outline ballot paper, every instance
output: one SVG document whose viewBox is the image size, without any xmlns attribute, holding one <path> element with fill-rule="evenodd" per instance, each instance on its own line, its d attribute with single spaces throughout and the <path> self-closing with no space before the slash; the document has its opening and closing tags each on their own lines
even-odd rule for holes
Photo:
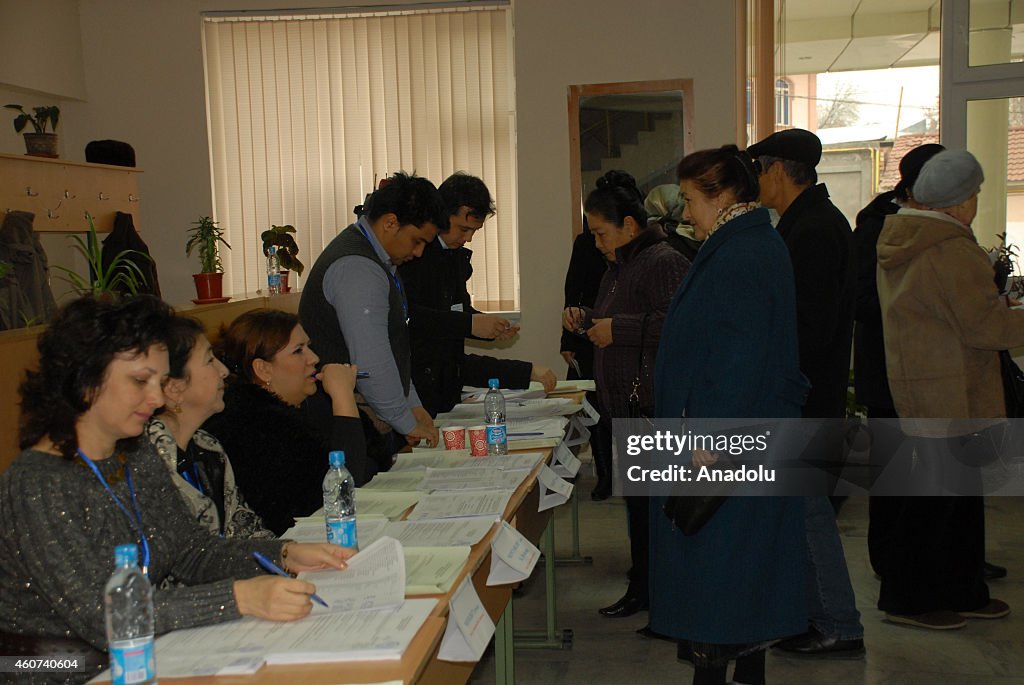
<svg viewBox="0 0 1024 685">
<path fill-rule="evenodd" d="M 591 379 L 576 379 L 574 380 L 564 380 L 556 381 L 555 389 L 548 393 L 549 396 L 559 394 L 580 392 L 581 391 L 596 391 L 596 382 Z"/>
<path fill-rule="evenodd" d="M 510 450 L 532 450 L 546 448 L 552 448 L 558 445 L 563 439 L 562 435 L 557 437 L 530 437 L 510 439 L 508 445 Z"/>
<path fill-rule="evenodd" d="M 491 560 L 490 571 L 486 582 L 487 586 L 507 584 L 522 581 L 529 577 L 540 556 L 540 550 L 528 540 L 518 531 L 506 522 L 502 521 L 497 533 L 491 544 Z"/>
<path fill-rule="evenodd" d="M 484 517 L 468 517 L 433 520 L 392 522 L 387 524 L 384 534 L 396 539 L 405 547 L 440 547 L 473 545 L 480 541 L 494 526 L 495 520 Z"/>
<path fill-rule="evenodd" d="M 537 384 L 537 386 L 524 389 L 514 389 L 500 388 L 501 393 L 505 398 L 507 402 L 514 400 L 537 399 L 543 398 L 547 395 L 541 384 Z M 485 396 L 489 389 L 485 388 L 470 386 L 464 386 L 462 390 L 462 403 L 482 403 Z"/>
<path fill-rule="evenodd" d="M 422 493 L 418 492 L 377 490 L 373 489 L 356 488 L 356 510 L 362 514 L 383 516 L 392 519 L 398 519 L 412 506 L 420 499 Z"/>
<path fill-rule="evenodd" d="M 520 470 L 524 469 L 531 470 L 545 457 L 543 452 L 528 452 L 526 453 L 511 453 L 504 455 L 490 455 L 482 457 L 473 458 L 461 465 L 462 467 L 483 468 L 494 468 L 502 470 Z"/>
<path fill-rule="evenodd" d="M 347 561 L 348 568 L 341 570 L 322 571 L 301 573 L 298 577 L 315 585 L 317 593 L 330 607 L 313 604 L 313 614 L 347 611 L 362 611 L 400 605 L 403 601 L 406 575 L 402 546 L 397 540 L 385 536 L 365 547 Z"/>
<path fill-rule="evenodd" d="M 470 553 L 470 546 L 451 546 L 449 547 L 404 547 L 406 573 L 405 595 L 427 595 L 448 593 L 466 564 Z"/>
<path fill-rule="evenodd" d="M 574 416 L 570 422 L 568 434 L 565 438 L 565 444 L 569 447 L 579 446 L 588 442 L 590 438 L 590 432 L 588 428 L 579 421 L 579 417 Z"/>
<path fill-rule="evenodd" d="M 567 398 L 548 398 L 542 399 L 510 400 L 506 402 L 506 418 L 548 417 L 555 416 L 568 416 L 576 413 L 581 410 L 581 405 Z M 445 426 L 457 423 L 467 424 L 471 425 L 484 423 L 484 417 L 479 404 L 458 404 L 450 412 L 438 414 L 434 422 L 435 426 Z"/>
<path fill-rule="evenodd" d="M 324 516 L 316 516 L 302 517 L 295 520 L 295 525 L 280 536 L 282 539 L 293 540 L 297 542 L 326 542 L 326 532 Z M 387 517 L 362 514 L 357 514 L 357 540 L 361 546 L 365 547 L 381 536 L 388 521 Z"/>
<path fill-rule="evenodd" d="M 512 470 L 492 469 L 484 469 L 473 467 L 455 468 L 427 469 L 426 476 L 422 482 L 422 489 L 430 492 L 499 489 L 515 489 L 531 474 L 529 469 Z"/>
<path fill-rule="evenodd" d="M 381 472 L 373 476 L 369 483 L 364 485 L 363 489 L 398 491 L 415 491 L 420 490 L 425 474 L 425 469 L 418 468 L 406 470 Z"/>
<path fill-rule="evenodd" d="M 541 512 L 559 505 L 567 501 L 573 490 L 573 485 L 559 477 L 551 468 L 545 465 L 541 467 L 537 480 L 539 487 L 538 511 Z"/>
<path fill-rule="evenodd" d="M 216 625 L 172 632 L 157 639 L 156 649 L 158 676 L 167 677 L 252 673 L 257 663 L 279 664 L 391 659 L 399 659 L 419 629 L 436 606 L 437 599 L 409 599 L 398 606 L 367 612 L 324 611 L 293 622 L 276 622 L 250 617 Z"/>
<path fill-rule="evenodd" d="M 594 426 L 600 419 L 600 415 L 596 409 L 591 405 L 587 398 L 584 397 L 582 404 L 582 411 L 579 417 L 580 422 L 585 426 Z"/>
<path fill-rule="evenodd" d="M 563 478 L 574 478 L 577 474 L 581 465 L 581 461 L 575 456 L 566 444 L 562 442 L 554 449 L 551 468 L 559 476 Z"/>
<path fill-rule="evenodd" d="M 400 453 L 396 455 L 396 460 L 388 473 L 392 473 L 424 469 L 428 467 L 439 468 L 450 466 L 461 466 L 473 460 L 468 450 L 427 450 L 425 451 L 415 451 L 411 453 Z"/>
<path fill-rule="evenodd" d="M 473 516 L 501 517 L 513 493 L 511 489 L 488 490 L 461 492 L 445 491 L 424 495 L 409 515 L 407 520 L 440 519 Z"/>
<path fill-rule="evenodd" d="M 507 419 L 507 432 L 509 441 L 524 437 L 547 437 L 562 438 L 565 434 L 566 427 L 569 423 L 569 419 L 562 417 L 552 417 L 548 418 L 513 418 Z"/>
<path fill-rule="evenodd" d="M 437 658 L 443 661 L 479 661 L 495 631 L 495 625 L 486 611 L 473 585 L 471 576 L 467 576 L 453 595 L 449 603 L 449 613 L 445 633 L 442 639 Z"/>
</svg>

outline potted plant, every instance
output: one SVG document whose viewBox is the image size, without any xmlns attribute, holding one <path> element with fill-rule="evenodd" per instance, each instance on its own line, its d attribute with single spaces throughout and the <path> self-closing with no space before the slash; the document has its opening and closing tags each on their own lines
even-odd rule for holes
<svg viewBox="0 0 1024 685">
<path fill-rule="evenodd" d="M 273 226 L 261 234 L 264 255 L 269 257 L 269 250 L 270 246 L 276 246 L 281 269 L 281 292 L 287 292 L 291 289 L 288 283 L 288 270 L 295 271 L 300 277 L 304 270 L 304 265 L 296 256 L 299 251 L 298 245 L 292 235 L 296 233 L 296 229 L 291 225 Z"/>
<path fill-rule="evenodd" d="M 203 216 L 193 223 L 186 246 L 186 253 L 189 257 L 197 248 L 202 272 L 193 275 L 197 293 L 196 304 L 216 301 L 225 301 L 222 288 L 223 268 L 219 253 L 219 243 L 230 249 L 230 246 L 223 237 L 223 231 L 211 217 Z"/>
<path fill-rule="evenodd" d="M 104 267 L 102 253 L 102 245 L 97 234 L 92 215 L 87 212 L 85 215 L 89 226 L 86 239 L 76 235 L 70 236 L 74 243 L 73 248 L 86 260 L 90 276 L 83 276 L 69 268 L 57 265 L 54 267 L 66 274 L 64 280 L 70 284 L 75 292 L 80 295 L 91 294 L 98 297 L 109 296 L 119 293 L 137 294 L 140 288 L 146 284 L 146 278 L 134 260 L 151 260 L 150 256 L 135 250 L 122 250 L 116 254 L 110 264 Z"/>
<path fill-rule="evenodd" d="M 37 107 L 33 107 L 33 114 L 27 113 L 20 104 L 9 104 L 4 107 L 19 112 L 13 121 L 16 132 L 21 133 L 30 122 L 35 133 L 24 133 L 27 155 L 58 158 L 58 139 L 55 130 L 59 122 L 60 110 L 56 105 Z M 51 132 L 47 132 L 48 125 Z"/>
</svg>

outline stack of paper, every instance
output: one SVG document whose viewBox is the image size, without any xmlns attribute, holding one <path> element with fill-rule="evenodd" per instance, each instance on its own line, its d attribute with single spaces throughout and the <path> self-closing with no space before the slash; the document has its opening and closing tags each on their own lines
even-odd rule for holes
<svg viewBox="0 0 1024 685">
<path fill-rule="evenodd" d="M 461 492 L 438 492 L 423 496 L 409 515 L 407 520 L 441 519 L 474 516 L 501 517 L 513 493 L 511 489 Z"/>
<path fill-rule="evenodd" d="M 383 472 L 375 474 L 370 482 L 363 486 L 364 489 L 399 491 L 415 491 L 420 490 L 426 471 L 420 467 L 412 469 Z"/>
<path fill-rule="evenodd" d="M 514 418 L 561 416 L 569 416 L 581 410 L 581 405 L 567 398 L 550 398 L 548 399 L 536 399 L 514 400 L 506 403 L 506 418 Z M 454 424 L 474 425 L 484 423 L 484 418 L 479 404 L 458 404 L 450 412 L 437 415 L 434 422 L 436 426 L 446 426 Z"/>
<path fill-rule="evenodd" d="M 223 624 L 173 632 L 156 640 L 158 675 L 165 677 L 253 672 L 261 664 L 333 662 L 400 658 L 420 627 L 436 606 L 436 600 L 404 600 L 405 574 L 405 557 L 398 541 L 383 537 L 351 559 L 347 570 L 303 574 L 299 576 L 313 583 L 330 608 L 315 605 L 311 616 L 295 622 L 279 623 L 249 617 Z"/>
<path fill-rule="evenodd" d="M 360 514 L 382 516 L 392 519 L 398 519 L 412 506 L 420 499 L 422 493 L 418 492 L 380 490 L 361 488 L 356 488 L 356 509 Z"/>
<path fill-rule="evenodd" d="M 513 470 L 486 469 L 471 467 L 427 469 L 425 477 L 422 482 L 422 489 L 430 492 L 461 490 L 516 489 L 530 474 L 529 469 Z"/>
<path fill-rule="evenodd" d="M 405 594 L 410 595 L 421 595 L 442 594 L 449 591 L 460 574 L 468 559 L 470 552 L 470 546 L 451 546 L 447 547 L 404 547 L 406 573 Z"/>
<path fill-rule="evenodd" d="M 531 382 L 531 387 L 524 389 L 514 389 L 501 388 L 500 390 L 507 402 L 511 400 L 530 399 L 535 399 L 544 398 L 546 394 L 541 383 L 534 386 Z M 485 395 L 490 389 L 470 386 L 464 386 L 462 390 L 462 403 L 482 403 Z"/>
<path fill-rule="evenodd" d="M 411 453 L 398 453 L 395 462 L 387 473 L 393 473 L 402 471 L 419 470 L 429 467 L 438 468 L 449 466 L 460 466 L 469 462 L 473 459 L 469 454 L 468 450 L 454 450 L 450 451 L 440 450 L 433 450 L 421 451 L 415 450 Z"/>
<path fill-rule="evenodd" d="M 390 522 L 385 529 L 385 534 L 397 540 L 407 547 L 440 547 L 473 545 L 480 541 L 493 526 L 496 519 L 484 517 L 464 517 L 433 520 Z"/>
</svg>

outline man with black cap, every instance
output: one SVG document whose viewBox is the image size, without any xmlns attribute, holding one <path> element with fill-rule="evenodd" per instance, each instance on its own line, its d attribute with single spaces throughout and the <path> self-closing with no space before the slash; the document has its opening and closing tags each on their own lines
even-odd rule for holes
<svg viewBox="0 0 1024 685">
<path fill-rule="evenodd" d="M 790 252 L 796 288 L 800 368 L 812 385 L 803 413 L 804 418 L 841 419 L 845 417 L 855 299 L 855 268 L 852 235 L 848 221 L 830 200 L 826 185 L 817 183 L 816 167 L 822 156 L 821 142 L 815 134 L 802 129 L 787 129 L 773 134 L 747 149 L 759 171 L 760 202 L 781 215 L 777 227 Z M 809 554 L 807 571 L 809 631 L 779 643 L 778 648 L 794 656 L 834 658 L 861 658 L 864 654 L 863 631 L 833 510 L 826 496 L 805 497 L 806 520 Z M 813 442 L 814 458 L 834 462 L 835 471 L 841 469 L 841 440 L 834 440 L 831 429 L 821 431 Z"/>
</svg>

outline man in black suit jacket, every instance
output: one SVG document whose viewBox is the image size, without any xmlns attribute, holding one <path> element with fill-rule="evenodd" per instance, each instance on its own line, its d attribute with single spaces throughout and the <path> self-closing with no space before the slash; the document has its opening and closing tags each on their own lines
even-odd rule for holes
<svg viewBox="0 0 1024 685">
<path fill-rule="evenodd" d="M 779 212 L 777 228 L 789 251 L 795 277 L 800 368 L 812 385 L 803 413 L 804 418 L 839 419 L 845 418 L 856 291 L 855 255 L 850 224 L 830 200 L 826 185 L 817 183 L 816 167 L 821 158 L 822 148 L 817 135 L 802 129 L 788 129 L 773 134 L 747 149 L 759 170 L 760 203 Z M 858 658 L 864 654 L 863 632 L 835 519 L 826 496 L 805 497 L 808 548 L 808 601 L 809 631 L 779 644 L 779 649 L 799 656 L 835 658 Z M 837 458 L 836 470 L 841 469 L 841 440 L 836 440 L 828 427 L 812 443 L 815 458 Z"/>
<path fill-rule="evenodd" d="M 542 382 L 548 391 L 555 389 L 555 376 L 549 368 L 527 362 L 464 353 L 464 339 L 503 340 L 513 337 L 520 329 L 504 317 L 483 313 L 473 308 L 466 284 L 472 275 L 471 252 L 465 246 L 495 211 L 489 190 L 479 178 L 458 171 L 438 187 L 449 216 L 448 226 L 425 248 L 421 258 L 401 265 L 398 270 L 409 300 L 409 325 L 412 361 L 412 377 L 423 405 L 431 415 L 449 411 L 460 401 L 462 386 L 486 387 L 488 378 L 498 378 L 503 388 L 526 388 L 531 380 Z"/>
</svg>

